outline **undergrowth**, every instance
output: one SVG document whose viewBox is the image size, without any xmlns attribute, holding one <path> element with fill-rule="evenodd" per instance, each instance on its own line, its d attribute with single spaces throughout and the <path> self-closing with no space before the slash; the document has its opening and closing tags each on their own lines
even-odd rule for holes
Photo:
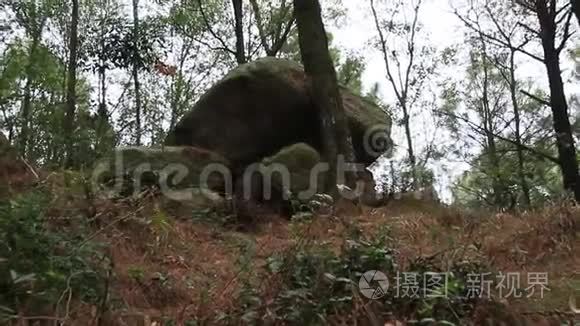
<svg viewBox="0 0 580 326">
<path fill-rule="evenodd" d="M 455 265 L 449 270 L 443 270 L 431 260 L 417 260 L 403 272 L 396 262 L 397 252 L 394 248 L 388 229 L 382 229 L 375 236 L 364 237 L 361 231 L 354 228 L 338 253 L 329 246 L 301 238 L 297 240 L 296 246 L 276 255 L 269 257 L 266 262 L 266 276 L 258 286 L 243 286 L 236 301 L 241 303 L 235 311 L 221 314 L 217 322 L 225 324 L 273 324 L 316 325 L 365 322 L 380 321 L 392 319 L 409 320 L 410 324 L 429 325 L 435 323 L 460 326 L 475 306 L 475 301 L 467 299 L 466 277 L 470 273 L 474 273 L 480 270 L 482 266 L 465 262 Z M 431 285 L 429 292 L 441 294 L 434 298 L 417 297 L 403 297 L 393 283 L 395 277 L 403 273 L 419 275 L 417 282 L 423 285 L 421 276 L 427 272 L 435 272 L 447 275 L 447 280 L 441 289 Z M 391 286 L 381 298 L 371 300 L 362 296 L 359 290 L 359 280 L 366 271 L 379 271 L 387 275 L 391 282 Z"/>
<path fill-rule="evenodd" d="M 486 219 L 480 226 L 481 234 L 468 232 L 461 215 L 440 219 L 427 215 L 405 219 L 372 217 L 367 219 L 320 216 L 308 211 L 295 215 L 289 225 L 284 221 L 261 233 L 243 233 L 232 231 L 208 212 L 190 212 L 191 221 L 174 221 L 153 194 L 128 202 L 100 201 L 99 211 L 94 220 L 84 215 L 82 207 L 70 204 L 79 198 L 41 188 L 0 203 L 0 324 L 13 324 L 28 318 L 35 320 L 49 318 L 63 325 L 85 324 L 86 318 L 107 320 L 102 325 L 117 325 L 145 303 L 163 312 L 151 316 L 164 321 L 158 325 L 353 325 L 383 325 L 387 322 L 421 325 L 465 325 L 473 317 L 481 301 L 469 298 L 469 275 L 493 272 L 498 268 L 488 257 L 512 257 L 493 253 L 517 245 L 528 251 L 552 248 L 555 253 L 573 252 L 573 241 L 577 233 L 577 211 L 567 210 L 533 223 L 534 216 Z M 360 291 L 359 282 L 367 271 L 380 271 L 388 277 L 389 287 L 377 298 L 369 299 Z M 401 281 L 435 295 L 427 296 L 422 291 L 413 296 L 402 294 Z M 430 272 L 445 275 L 446 283 L 425 285 Z M 494 234 L 493 240 L 486 244 L 481 236 Z M 109 243 L 110 251 L 98 243 L 96 239 Z M 433 246 L 431 251 L 420 251 L 427 243 Z M 216 266 L 226 267 L 227 272 L 221 273 Z M 498 231 L 509 227 L 512 231 L 502 233 Z M 124 245 L 115 247 L 113 239 Z M 151 259 L 133 259 L 144 255 Z"/>
<path fill-rule="evenodd" d="M 43 213 L 52 198 L 46 191 L 37 190 L 0 203 L 0 322 L 7 322 L 23 316 L 54 315 L 55 311 L 65 316 L 70 314 L 71 302 L 97 303 L 103 292 L 103 268 L 107 263 L 100 247 L 92 242 L 86 240 L 83 230 L 72 231 L 66 228 L 53 229 L 49 227 Z"/>
</svg>

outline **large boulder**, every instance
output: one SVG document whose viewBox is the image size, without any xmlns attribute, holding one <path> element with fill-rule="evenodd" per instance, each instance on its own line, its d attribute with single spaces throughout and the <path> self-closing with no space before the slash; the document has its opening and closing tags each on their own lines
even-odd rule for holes
<svg viewBox="0 0 580 326">
<path fill-rule="evenodd" d="M 282 148 L 297 143 L 305 143 L 321 152 L 322 145 L 319 115 L 310 95 L 307 78 L 301 66 L 294 62 L 282 59 L 264 58 L 238 67 L 232 71 L 205 94 L 200 99 L 168 135 L 165 143 L 172 146 L 192 146 L 204 148 L 217 152 L 231 161 L 234 169 L 240 169 L 254 162 L 259 162 L 265 157 L 272 156 Z M 383 153 L 391 149 L 390 131 L 391 121 L 388 115 L 377 105 L 342 88 L 341 93 L 348 118 L 357 160 L 360 163 L 370 164 Z M 378 132 L 383 139 L 375 139 Z"/>
</svg>

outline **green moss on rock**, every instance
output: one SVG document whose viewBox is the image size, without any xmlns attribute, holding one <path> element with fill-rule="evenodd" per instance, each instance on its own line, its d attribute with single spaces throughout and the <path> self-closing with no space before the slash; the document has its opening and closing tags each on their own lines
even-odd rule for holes
<svg viewBox="0 0 580 326">
<path fill-rule="evenodd" d="M 251 78 L 261 77 L 265 75 L 270 75 L 278 77 L 283 76 L 289 76 L 289 72 L 298 72 L 303 73 L 303 68 L 299 63 L 289 60 L 281 59 L 270 57 L 266 57 L 241 65 L 240 65 L 231 71 L 223 78 L 222 82 L 225 81 L 240 78 Z"/>
<path fill-rule="evenodd" d="M 277 153 L 270 157 L 265 158 L 262 162 L 265 167 L 265 173 L 272 173 L 272 187 L 279 190 L 284 189 L 288 190 L 296 195 L 311 188 L 311 181 L 317 189 L 322 189 L 324 178 L 324 174 L 321 173 L 317 179 L 312 179 L 311 172 L 318 164 L 322 163 L 320 154 L 312 147 L 304 143 L 299 143 L 288 146 L 282 149 Z M 285 168 L 289 173 L 289 185 L 284 185 L 282 176 L 278 173 L 273 173 L 278 171 L 281 167 Z"/>
</svg>

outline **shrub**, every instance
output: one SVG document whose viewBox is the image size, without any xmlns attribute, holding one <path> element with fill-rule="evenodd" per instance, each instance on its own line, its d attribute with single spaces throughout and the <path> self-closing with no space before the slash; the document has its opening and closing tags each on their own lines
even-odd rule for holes
<svg viewBox="0 0 580 326">
<path fill-rule="evenodd" d="M 50 230 L 44 217 L 43 212 L 50 199 L 45 193 L 39 191 L 27 194 L 8 202 L 0 202 L 0 308 L 0 320 L 12 319 L 16 314 L 36 314 L 42 311 L 53 311 L 70 296 L 91 302 L 95 301 L 103 291 L 101 287 L 102 279 L 97 267 L 103 260 L 97 247 L 90 242 L 85 242 L 84 238 L 62 230 Z"/>
<path fill-rule="evenodd" d="M 274 297 L 270 298 L 254 287 L 243 287 L 237 302 L 242 303 L 234 313 L 221 318 L 221 322 L 228 321 L 233 324 L 240 320 L 245 324 L 254 324 L 264 321 L 271 324 L 287 324 L 308 325 L 331 324 L 338 318 L 343 321 L 348 320 L 353 323 L 370 318 L 381 320 L 387 316 L 421 325 L 437 323 L 449 325 L 462 324 L 472 310 L 475 302 L 467 298 L 466 279 L 468 274 L 477 272 L 482 266 L 469 263 L 458 263 L 445 270 L 433 259 L 418 259 L 403 270 L 396 263 L 397 252 L 393 249 L 388 229 L 382 229 L 377 235 L 367 239 L 361 231 L 354 228 L 338 253 L 327 246 L 317 246 L 308 241 L 299 241 L 295 247 L 268 258 L 266 263 L 268 279 L 275 282 L 265 282 L 268 287 L 272 286 L 276 289 L 265 289 Z M 425 272 L 446 273 L 447 279 L 443 287 L 431 286 L 428 290 L 446 294 L 445 296 L 430 298 L 423 296 L 415 297 L 401 297 L 395 286 L 394 277 L 405 272 L 418 275 L 418 284 L 423 284 Z M 362 296 L 359 290 L 359 281 L 363 273 L 374 270 L 386 273 L 391 285 L 383 297 L 372 302 Z"/>
<path fill-rule="evenodd" d="M 221 321 L 231 321 L 240 320 L 244 323 L 252 323 L 267 320 L 274 323 L 311 325 L 316 324 L 324 324 L 328 322 L 327 317 L 338 311 L 352 311 L 355 302 L 358 289 L 358 281 L 362 274 L 369 270 L 393 271 L 395 267 L 393 251 L 386 247 L 384 238 L 369 241 L 358 239 L 347 240 L 340 254 L 336 254 L 329 248 L 324 246 L 318 247 L 300 241 L 297 247 L 267 259 L 268 278 L 279 280 L 274 299 L 265 301 L 261 293 L 254 288 L 243 287 L 237 302 L 244 303 L 234 315 L 222 316 Z"/>
</svg>

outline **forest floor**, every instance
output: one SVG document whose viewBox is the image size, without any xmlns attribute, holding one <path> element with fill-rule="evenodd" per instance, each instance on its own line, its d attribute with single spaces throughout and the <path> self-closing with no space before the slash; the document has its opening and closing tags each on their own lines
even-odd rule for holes
<svg viewBox="0 0 580 326">
<path fill-rule="evenodd" d="M 346 325 L 403 325 L 410 320 L 422 320 L 426 323 L 445 320 L 447 324 L 499 324 L 488 320 L 500 320 L 510 325 L 520 323 L 547 325 L 580 323 L 580 317 L 570 314 L 570 300 L 580 289 L 580 208 L 562 205 L 522 214 L 471 214 L 435 203 L 410 199 L 393 201 L 378 209 L 362 208 L 362 212 L 351 204 L 342 203 L 334 216 L 321 217 L 309 216 L 289 221 L 276 216 L 262 216 L 252 231 L 239 231 L 214 209 L 197 211 L 185 204 L 170 203 L 149 190 L 133 198 L 113 200 L 90 196 L 79 187 L 65 186 L 61 177 L 47 176 L 41 187 L 52 196 L 42 214 L 48 228 L 82 237 L 81 247 L 93 242 L 108 259 L 102 265 L 103 293 L 92 303 L 74 299 L 77 294 L 67 286 L 69 298 L 65 306 L 60 299 L 53 314 L 72 325 L 202 325 L 221 324 L 275 324 L 324 323 Z M 395 271 L 441 271 L 459 274 L 465 269 L 488 275 L 492 280 L 490 297 L 464 301 L 454 297 L 437 302 L 422 298 L 395 299 Z M 391 302 L 363 299 L 354 281 L 346 292 L 342 289 L 328 292 L 323 279 L 336 281 L 331 274 L 345 270 L 340 264 L 351 264 L 347 270 L 373 267 L 365 255 L 392 257 L 393 269 L 384 271 L 389 278 Z M 527 298 L 526 289 L 533 273 L 545 273 L 547 288 L 541 298 L 537 290 L 534 296 Z M 507 285 L 504 290 L 517 289 L 522 294 L 498 294 L 500 274 L 519 274 L 521 284 Z M 344 254 L 353 243 L 368 244 L 379 238 L 382 244 L 359 252 L 366 260 Z M 465 294 L 469 284 L 464 277 L 462 281 L 460 292 Z M 311 278 L 301 286 L 300 277 Z M 316 309 L 325 306 L 325 315 Z"/>
</svg>

